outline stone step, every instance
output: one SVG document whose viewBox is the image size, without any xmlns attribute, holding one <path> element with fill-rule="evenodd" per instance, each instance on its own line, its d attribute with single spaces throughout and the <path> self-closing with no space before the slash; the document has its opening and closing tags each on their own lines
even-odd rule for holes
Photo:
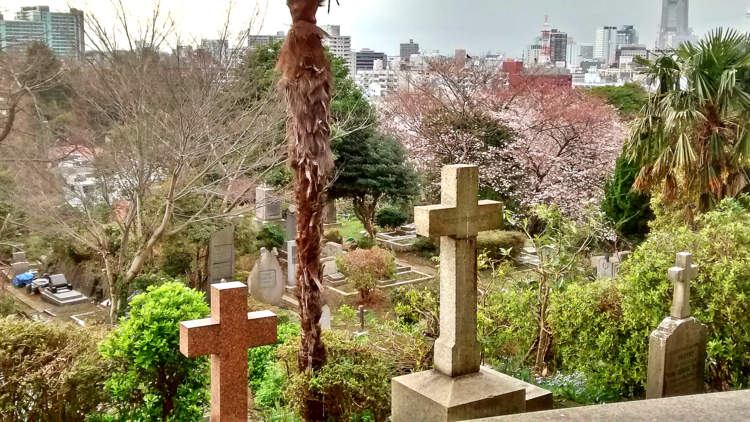
<svg viewBox="0 0 750 422">
<path fill-rule="evenodd" d="M 298 300 L 294 297 L 287 294 L 282 295 L 282 300 L 280 306 L 286 309 L 293 311 L 298 312 L 300 308 Z"/>
</svg>

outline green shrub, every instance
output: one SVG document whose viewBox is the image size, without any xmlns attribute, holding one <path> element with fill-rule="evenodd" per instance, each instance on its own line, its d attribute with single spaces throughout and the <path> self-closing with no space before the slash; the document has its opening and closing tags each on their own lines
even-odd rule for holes
<svg viewBox="0 0 750 422">
<path fill-rule="evenodd" d="M 337 258 L 336 262 L 339 269 L 355 287 L 360 293 L 362 299 L 366 300 L 373 289 L 375 289 L 378 281 L 390 279 L 395 274 L 396 268 L 395 258 L 391 252 L 387 250 L 375 247 L 371 249 L 358 249 L 342 255 Z"/>
<path fill-rule="evenodd" d="M 270 250 L 273 248 L 281 248 L 286 241 L 286 233 L 285 228 L 282 228 L 279 224 L 271 223 L 263 226 L 258 235 L 257 239 L 260 246 Z"/>
<path fill-rule="evenodd" d="M 123 321 L 107 340 L 100 345 L 100 352 L 111 364 L 112 376 L 106 381 L 106 389 L 114 403 L 111 409 L 103 416 L 103 420 L 119 421 L 142 420 L 183 421 L 201 421 L 209 398 L 207 387 L 209 381 L 207 357 L 187 358 L 179 352 L 179 322 L 203 318 L 208 315 L 209 309 L 203 298 L 203 294 L 175 281 L 156 287 L 149 287 L 148 292 L 135 297 L 131 303 L 130 318 Z"/>
<path fill-rule="evenodd" d="M 173 277 L 183 277 L 190 273 L 192 264 L 195 257 L 193 253 L 182 245 L 167 244 L 169 245 L 164 248 L 160 268 L 163 272 Z"/>
<path fill-rule="evenodd" d="M 0 317 L 3 317 L 13 315 L 18 311 L 18 305 L 16 301 L 12 295 L 2 292 L 4 293 L 0 293 Z"/>
<path fill-rule="evenodd" d="M 427 237 L 418 237 L 413 244 L 413 249 L 418 252 L 429 255 L 435 255 L 439 253 L 439 242 L 431 238 Z"/>
<path fill-rule="evenodd" d="M 338 230 L 330 230 L 324 233 L 323 239 L 324 243 L 333 242 L 340 244 L 343 244 L 343 237 Z"/>
<path fill-rule="evenodd" d="M 283 188 L 291 184 L 293 180 L 294 176 L 294 172 L 286 165 L 281 164 L 269 170 L 266 174 L 263 180 L 266 185 L 272 187 L 279 189 Z"/>
<path fill-rule="evenodd" d="M 355 242 L 358 249 L 370 249 L 374 247 L 375 246 L 375 242 L 369 235 L 365 234 L 360 234 L 360 235 L 356 237 Z"/>
<path fill-rule="evenodd" d="M 499 260 L 505 257 L 503 250 L 509 250 L 512 257 L 518 256 L 526 243 L 527 237 L 524 233 L 508 231 L 489 231 L 487 232 L 480 232 L 477 239 L 477 249 L 481 252 L 486 250 L 491 259 Z"/>
<path fill-rule="evenodd" d="M 0 420 L 11 422 L 32 421 L 71 422 L 83 422 L 87 414 L 95 411 L 100 404 L 106 403 L 107 397 L 103 390 L 108 373 L 106 364 L 97 351 L 97 342 L 106 336 L 106 330 L 101 327 L 81 327 L 70 324 L 49 324 L 8 317 L 0 319 L 0 393 Z"/>
<path fill-rule="evenodd" d="M 643 394 L 646 382 L 649 335 L 670 312 L 674 284 L 667 279 L 668 269 L 674 265 L 676 252 L 692 252 L 700 274 L 692 283 L 691 304 L 694 316 L 709 327 L 707 381 L 714 390 L 738 389 L 750 386 L 750 361 L 747 354 L 750 349 L 750 312 L 747 299 L 750 293 L 750 213 L 736 200 L 724 200 L 716 210 L 697 217 L 695 232 L 682 227 L 652 233 L 624 264 L 615 282 L 600 281 L 584 286 L 572 286 L 553 299 L 550 322 L 558 340 L 559 354 L 567 369 L 591 373 L 596 381 L 630 396 Z"/>
<path fill-rule="evenodd" d="M 300 326 L 296 324 L 279 324 L 277 331 L 278 335 L 276 344 L 252 348 L 248 350 L 249 369 L 249 385 L 254 392 L 258 392 L 266 381 L 267 373 L 276 361 L 276 351 L 279 345 L 287 341 L 288 339 L 299 335 L 300 330 Z M 268 403 L 265 403 L 265 407 L 269 407 Z M 269 404 L 273 406 L 273 401 Z"/>
<path fill-rule="evenodd" d="M 375 216 L 375 223 L 380 227 L 387 229 L 395 229 L 407 223 L 409 216 L 401 211 L 397 208 L 391 206 L 387 206 L 378 210 Z"/>
<path fill-rule="evenodd" d="M 649 232 L 649 221 L 653 220 L 654 214 L 651 209 L 650 197 L 633 191 L 632 187 L 640 171 L 640 167 L 633 163 L 630 163 L 626 157 L 621 157 L 617 159 L 614 175 L 605 184 L 604 191 L 605 195 L 601 205 L 602 210 L 607 218 L 612 222 L 618 234 L 624 238 L 638 240 Z"/>
<path fill-rule="evenodd" d="M 423 288 L 415 288 L 410 286 L 400 287 L 390 292 L 390 300 L 393 305 L 396 317 L 399 324 L 411 327 L 415 331 L 422 333 L 428 337 L 435 338 L 439 336 L 440 321 L 439 318 L 439 305 L 440 291 L 438 282 L 432 282 Z"/>
<path fill-rule="evenodd" d="M 280 363 L 283 372 L 289 367 L 290 375 L 287 385 L 291 407 L 299 409 L 301 400 L 311 394 L 321 398 L 326 414 L 331 421 L 385 421 L 391 412 L 391 379 L 398 374 L 394 360 L 375 346 L 348 332 L 333 330 L 324 330 L 322 334 L 328 353 L 328 363 L 309 378 L 304 374 L 299 373 L 297 363 L 297 352 L 299 348 L 299 338 L 292 339 L 279 349 L 279 359 L 287 364 Z M 369 413 L 371 419 L 366 419 Z"/>
</svg>

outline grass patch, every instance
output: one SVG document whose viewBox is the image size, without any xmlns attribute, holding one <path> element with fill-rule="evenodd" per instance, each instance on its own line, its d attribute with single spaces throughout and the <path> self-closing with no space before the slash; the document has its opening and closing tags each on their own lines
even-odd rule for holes
<svg viewBox="0 0 750 422">
<path fill-rule="evenodd" d="M 343 225 L 337 229 L 342 236 L 345 241 L 350 238 L 356 238 L 364 228 L 363 224 L 359 220 L 355 218 L 349 220 L 345 220 L 342 218 L 338 221 Z"/>
</svg>

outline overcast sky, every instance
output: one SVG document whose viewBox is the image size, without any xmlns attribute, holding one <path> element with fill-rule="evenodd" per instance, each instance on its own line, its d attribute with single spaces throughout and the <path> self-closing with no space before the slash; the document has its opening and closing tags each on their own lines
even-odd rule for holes
<svg viewBox="0 0 750 422">
<path fill-rule="evenodd" d="M 594 43 L 596 26 L 633 24 L 639 29 L 641 43 L 654 46 L 660 18 L 662 0 L 349 0 L 340 0 L 341 6 L 333 5 L 330 15 L 322 9 L 318 14 L 319 24 L 339 24 L 343 34 L 352 36 L 353 49 L 369 48 L 393 55 L 399 55 L 399 44 L 412 38 L 427 52 L 438 50 L 447 55 L 460 47 L 475 55 L 489 52 L 520 56 L 523 49 L 539 34 L 546 13 L 553 27 L 566 32 L 578 42 Z M 183 31 L 201 37 L 212 38 L 223 20 L 228 0 L 161 0 L 164 7 L 174 11 L 181 19 Z M 718 26 L 732 27 L 750 30 L 750 24 L 745 22 L 744 16 L 750 0 L 691 0 L 690 22 L 699 36 Z M 288 30 L 290 19 L 284 0 L 267 0 L 262 0 L 262 8 L 266 11 L 262 29 L 256 27 L 253 31 L 265 34 Z M 23 5 L 47 4 L 53 9 L 67 10 L 66 0 L 2 0 L 1 10 L 6 8 L 5 19 L 12 19 L 12 13 Z M 254 0 L 237 0 L 236 11 L 233 26 L 239 30 L 251 20 Z M 88 6 L 103 16 L 109 9 L 109 0 L 88 0 Z M 126 0 L 136 14 L 141 8 L 142 0 Z M 72 0 L 73 4 L 83 8 L 83 0 Z"/>
</svg>

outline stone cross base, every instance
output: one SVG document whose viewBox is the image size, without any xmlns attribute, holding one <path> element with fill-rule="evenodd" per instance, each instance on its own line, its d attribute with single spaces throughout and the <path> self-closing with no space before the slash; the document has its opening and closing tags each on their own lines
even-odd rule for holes
<svg viewBox="0 0 750 422">
<path fill-rule="evenodd" d="M 451 422 L 527 412 L 527 407 L 536 410 L 547 410 L 552 408 L 552 393 L 487 368 L 482 367 L 479 372 L 452 378 L 434 370 L 397 377 L 392 380 L 392 422 Z"/>
<path fill-rule="evenodd" d="M 260 229 L 264 226 L 273 223 L 277 224 L 283 227 L 287 226 L 286 225 L 286 219 L 262 220 L 256 217 L 252 220 L 256 228 Z"/>
</svg>

